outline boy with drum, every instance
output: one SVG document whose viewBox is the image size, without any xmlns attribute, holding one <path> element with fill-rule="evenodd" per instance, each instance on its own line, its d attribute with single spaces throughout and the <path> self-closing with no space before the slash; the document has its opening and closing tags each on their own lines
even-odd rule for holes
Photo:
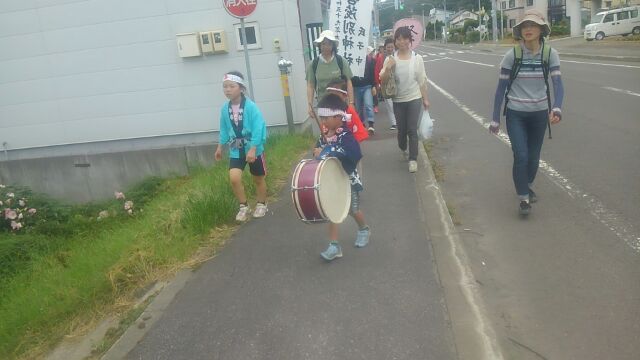
<svg viewBox="0 0 640 360">
<path fill-rule="evenodd" d="M 323 127 L 327 129 L 326 133 L 321 136 L 314 150 L 314 156 L 318 159 L 325 159 L 329 157 L 335 157 L 340 161 L 344 170 L 349 176 L 351 187 L 351 195 L 350 214 L 358 225 L 355 247 L 361 248 L 368 244 L 370 235 L 370 227 L 366 224 L 363 212 L 359 208 L 359 193 L 364 189 L 356 168 L 358 162 L 362 156 L 359 145 L 353 134 L 348 128 L 346 123 L 347 117 L 346 111 L 347 105 L 340 96 L 333 94 L 327 94 L 318 102 L 318 115 L 322 123 Z M 338 240 L 338 224 L 330 222 L 329 227 L 330 242 L 327 249 L 320 254 L 325 260 L 330 261 L 342 256 L 342 250 Z"/>
</svg>

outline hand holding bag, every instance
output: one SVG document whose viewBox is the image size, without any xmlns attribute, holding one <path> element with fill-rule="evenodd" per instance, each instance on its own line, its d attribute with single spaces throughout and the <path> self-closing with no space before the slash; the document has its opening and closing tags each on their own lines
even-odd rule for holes
<svg viewBox="0 0 640 360">
<path fill-rule="evenodd" d="M 418 129 L 418 135 L 420 140 L 423 141 L 430 139 L 432 135 L 433 131 L 433 120 L 430 116 L 428 110 L 422 111 L 422 115 Z"/>
</svg>

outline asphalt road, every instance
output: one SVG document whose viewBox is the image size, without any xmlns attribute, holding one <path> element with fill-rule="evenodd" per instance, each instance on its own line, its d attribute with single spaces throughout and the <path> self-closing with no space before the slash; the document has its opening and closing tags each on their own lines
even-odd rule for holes
<svg viewBox="0 0 640 360">
<path fill-rule="evenodd" d="M 371 241 L 367 247 L 360 249 L 353 248 L 357 225 L 349 218 L 339 227 L 344 257 L 327 264 L 318 254 L 328 245 L 326 224 L 307 225 L 296 219 L 287 186 L 282 192 L 279 201 L 270 204 L 270 211 L 265 218 L 251 221 L 240 229 L 218 255 L 195 272 L 161 314 L 154 315 L 158 320 L 141 335 L 135 326 L 129 330 L 142 339 L 133 349 L 117 346 L 108 354 L 107 359 L 275 359 L 279 360 L 328 359 L 456 359 L 456 353 L 443 294 L 438 278 L 431 247 L 421 219 L 414 175 L 408 172 L 407 163 L 396 147 L 394 133 L 381 124 L 375 137 L 363 143 L 364 156 L 362 163 L 365 190 L 362 194 L 361 207 L 372 230 Z"/>
<path fill-rule="evenodd" d="M 512 151 L 505 142 L 491 135 L 481 124 L 490 120 L 501 55 L 478 51 L 452 50 L 426 44 L 419 49 L 424 58 L 430 81 L 431 113 L 436 122 L 432 157 L 443 167 L 445 179 L 440 185 L 446 200 L 459 223 L 457 229 L 470 260 L 470 266 L 479 285 L 505 359 L 637 359 L 640 353 L 640 176 L 640 67 L 638 63 L 610 62 L 582 59 L 560 59 L 565 91 L 562 122 L 553 128 L 553 140 L 545 140 L 542 156 L 546 166 L 539 174 L 534 187 L 540 199 L 527 220 L 517 216 L 517 201 L 511 178 Z"/>
</svg>

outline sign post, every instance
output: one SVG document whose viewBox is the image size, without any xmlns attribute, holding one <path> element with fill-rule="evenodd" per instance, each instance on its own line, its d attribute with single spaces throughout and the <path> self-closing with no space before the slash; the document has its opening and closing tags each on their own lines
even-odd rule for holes
<svg viewBox="0 0 640 360">
<path fill-rule="evenodd" d="M 241 41 L 243 45 L 244 54 L 250 95 L 251 99 L 255 102 L 255 95 L 253 87 L 248 50 L 247 46 L 245 25 L 244 18 L 252 14 L 255 10 L 257 6 L 257 0 L 222 0 L 225 8 L 230 15 L 240 19 L 241 27 Z"/>
</svg>

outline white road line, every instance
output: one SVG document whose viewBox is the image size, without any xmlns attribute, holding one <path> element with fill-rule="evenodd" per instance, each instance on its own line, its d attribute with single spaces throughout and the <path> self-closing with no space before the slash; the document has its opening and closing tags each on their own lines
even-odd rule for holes
<svg viewBox="0 0 640 360">
<path fill-rule="evenodd" d="M 561 62 L 575 63 L 579 64 L 596 65 L 605 66 L 616 67 L 631 68 L 635 68 L 640 69 L 640 66 L 629 65 L 615 64 L 597 63 L 591 62 L 587 62 L 568 60 L 561 60 Z"/>
<path fill-rule="evenodd" d="M 490 67 L 494 67 L 495 65 L 488 64 L 476 62 L 469 61 L 453 58 L 447 58 L 449 59 L 465 63 L 473 64 L 478 65 Z"/>
<path fill-rule="evenodd" d="M 581 190 L 573 183 L 562 175 L 544 160 L 540 159 L 540 169 L 554 184 L 561 188 L 572 198 L 580 200 L 585 203 L 593 216 L 610 230 L 633 250 L 637 253 L 640 253 L 640 234 L 631 223 L 630 225 L 626 220 L 622 219 L 614 212 L 610 210 L 599 200 L 596 197 Z M 426 79 L 431 85 L 482 126 L 488 130 L 490 123 L 461 102 L 456 98 L 431 80 Z M 498 136 L 504 143 L 510 146 L 510 142 L 507 134 L 500 132 Z"/>
<path fill-rule="evenodd" d="M 440 53 L 438 54 L 440 55 L 446 55 L 446 52 L 442 52 Z"/>
<path fill-rule="evenodd" d="M 428 53 L 428 55 L 433 56 L 437 55 L 438 54 L 432 53 Z"/>
<path fill-rule="evenodd" d="M 630 95 L 639 96 L 640 98 L 640 94 L 627 90 L 610 87 L 602 87 L 605 89 L 609 90 L 626 94 Z"/>
<path fill-rule="evenodd" d="M 437 61 L 446 60 L 449 58 L 435 58 L 437 59 L 425 60 L 423 61 L 425 62 L 432 62 Z"/>
</svg>

